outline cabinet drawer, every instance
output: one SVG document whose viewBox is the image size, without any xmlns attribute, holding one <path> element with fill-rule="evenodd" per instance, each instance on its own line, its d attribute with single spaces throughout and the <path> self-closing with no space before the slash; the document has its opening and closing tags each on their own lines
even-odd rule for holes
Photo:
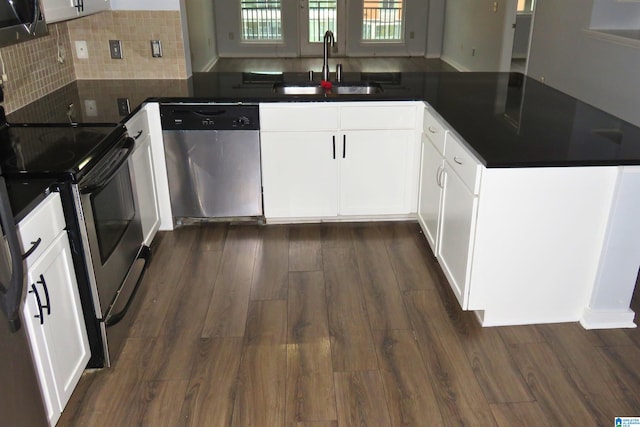
<svg viewBox="0 0 640 427">
<path fill-rule="evenodd" d="M 424 111 L 423 124 L 423 129 L 424 133 L 432 142 L 436 148 L 440 153 L 444 155 L 445 151 L 445 138 L 448 131 L 443 123 L 438 120 L 431 112 L 427 107 Z"/>
<path fill-rule="evenodd" d="M 63 231 L 66 225 L 65 222 L 59 193 L 52 193 L 21 221 L 18 226 L 18 234 L 22 244 L 22 250 L 23 254 L 35 247 L 26 259 L 27 266 L 31 265 L 55 239 L 58 234 Z"/>
<path fill-rule="evenodd" d="M 342 130 L 379 130 L 402 129 L 415 129 L 416 125 L 416 109 L 415 105 L 409 105 L 377 106 L 356 106 L 342 107 L 340 114 L 340 125 Z"/>
<path fill-rule="evenodd" d="M 260 127 L 262 131 L 303 131 L 336 130 L 338 127 L 338 107 L 325 104 L 321 105 L 296 103 L 288 105 L 278 105 L 260 104 Z"/>
<path fill-rule="evenodd" d="M 454 171 L 459 175 L 462 180 L 475 195 L 479 193 L 481 165 L 475 158 L 452 133 L 448 132 L 446 136 L 446 152 L 445 157 Z"/>
<path fill-rule="evenodd" d="M 149 124 L 147 112 L 145 109 L 141 109 L 133 118 L 126 122 L 126 126 L 129 136 L 133 137 L 137 141 L 141 141 L 145 139 L 149 134 Z"/>
</svg>

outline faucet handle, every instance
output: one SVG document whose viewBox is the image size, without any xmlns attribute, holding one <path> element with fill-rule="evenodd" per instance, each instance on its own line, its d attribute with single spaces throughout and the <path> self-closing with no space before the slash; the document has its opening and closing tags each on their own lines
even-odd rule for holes
<svg viewBox="0 0 640 427">
<path fill-rule="evenodd" d="M 338 63 L 336 66 L 336 80 L 338 83 L 342 82 L 342 80 L 343 68 L 341 63 Z"/>
</svg>

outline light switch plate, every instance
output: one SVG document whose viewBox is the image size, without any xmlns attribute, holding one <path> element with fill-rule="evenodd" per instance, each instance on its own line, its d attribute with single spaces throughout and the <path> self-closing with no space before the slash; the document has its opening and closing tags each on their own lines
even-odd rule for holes
<svg viewBox="0 0 640 427">
<path fill-rule="evenodd" d="M 162 48 L 161 41 L 159 40 L 151 40 L 151 47 L 152 57 L 157 58 L 162 57 Z"/>
<path fill-rule="evenodd" d="M 121 41 L 119 40 L 109 40 L 109 44 L 111 57 L 113 59 L 122 59 L 122 48 Z"/>
</svg>

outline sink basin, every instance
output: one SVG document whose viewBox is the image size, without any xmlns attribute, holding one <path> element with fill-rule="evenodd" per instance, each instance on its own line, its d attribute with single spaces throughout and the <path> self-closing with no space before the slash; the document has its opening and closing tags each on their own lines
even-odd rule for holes
<svg viewBox="0 0 640 427">
<path fill-rule="evenodd" d="M 329 91 L 325 91 L 319 84 L 314 82 L 302 83 L 283 83 L 279 82 L 274 84 L 273 89 L 275 93 L 283 95 L 327 95 L 331 94 L 336 95 L 365 95 L 378 94 L 383 92 L 381 85 L 377 83 L 366 82 L 344 83 L 333 83 L 333 88 Z"/>
</svg>

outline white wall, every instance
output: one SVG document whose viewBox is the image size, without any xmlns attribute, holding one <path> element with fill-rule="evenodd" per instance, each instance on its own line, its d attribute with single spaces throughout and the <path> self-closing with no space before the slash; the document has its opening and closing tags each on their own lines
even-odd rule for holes
<svg viewBox="0 0 640 427">
<path fill-rule="evenodd" d="M 180 0 L 111 0 L 111 9 L 114 10 L 180 10 Z"/>
<path fill-rule="evenodd" d="M 347 40 L 347 56 L 439 56 L 442 39 L 442 19 L 445 0 L 406 0 L 405 41 L 401 43 L 386 44 L 361 42 L 361 0 L 342 0 L 347 2 L 348 31 Z M 241 38 L 239 1 L 233 0 L 213 0 L 215 11 L 215 22 L 219 57 L 299 57 L 298 17 L 300 0 L 282 0 L 282 23 L 284 40 L 279 43 L 242 43 Z M 414 38 L 409 37 L 412 31 Z"/>
<path fill-rule="evenodd" d="M 515 0 L 500 0 L 496 2 L 492 0 L 456 0 L 446 2 L 442 59 L 461 71 L 497 71 L 510 68 L 506 65 L 505 53 L 510 59 L 513 41 L 513 31 L 510 27 L 515 16 Z M 504 34 L 507 26 L 511 32 L 510 36 Z M 497 3 L 497 8 L 494 12 L 494 3 Z"/>
<path fill-rule="evenodd" d="M 190 51 L 192 65 L 193 71 L 207 71 L 214 65 L 218 58 L 215 27 L 213 4 L 210 0 L 187 0 L 186 3 Z"/>
<path fill-rule="evenodd" d="M 606 0 L 595 0 L 593 6 L 590 27 L 601 29 L 640 29 L 640 2 L 629 2 Z"/>
<path fill-rule="evenodd" d="M 513 58 L 526 58 L 528 52 L 532 20 L 532 15 L 530 12 L 525 14 L 518 14 L 516 18 L 516 25 L 513 48 Z"/>
<path fill-rule="evenodd" d="M 528 69 L 528 75 L 537 79 L 543 78 L 547 84 L 632 123 L 640 127 L 640 85 L 638 81 L 638 70 L 640 70 L 640 46 L 615 42 L 598 37 L 586 30 L 590 27 L 593 0 L 537 0 Z"/>
</svg>

